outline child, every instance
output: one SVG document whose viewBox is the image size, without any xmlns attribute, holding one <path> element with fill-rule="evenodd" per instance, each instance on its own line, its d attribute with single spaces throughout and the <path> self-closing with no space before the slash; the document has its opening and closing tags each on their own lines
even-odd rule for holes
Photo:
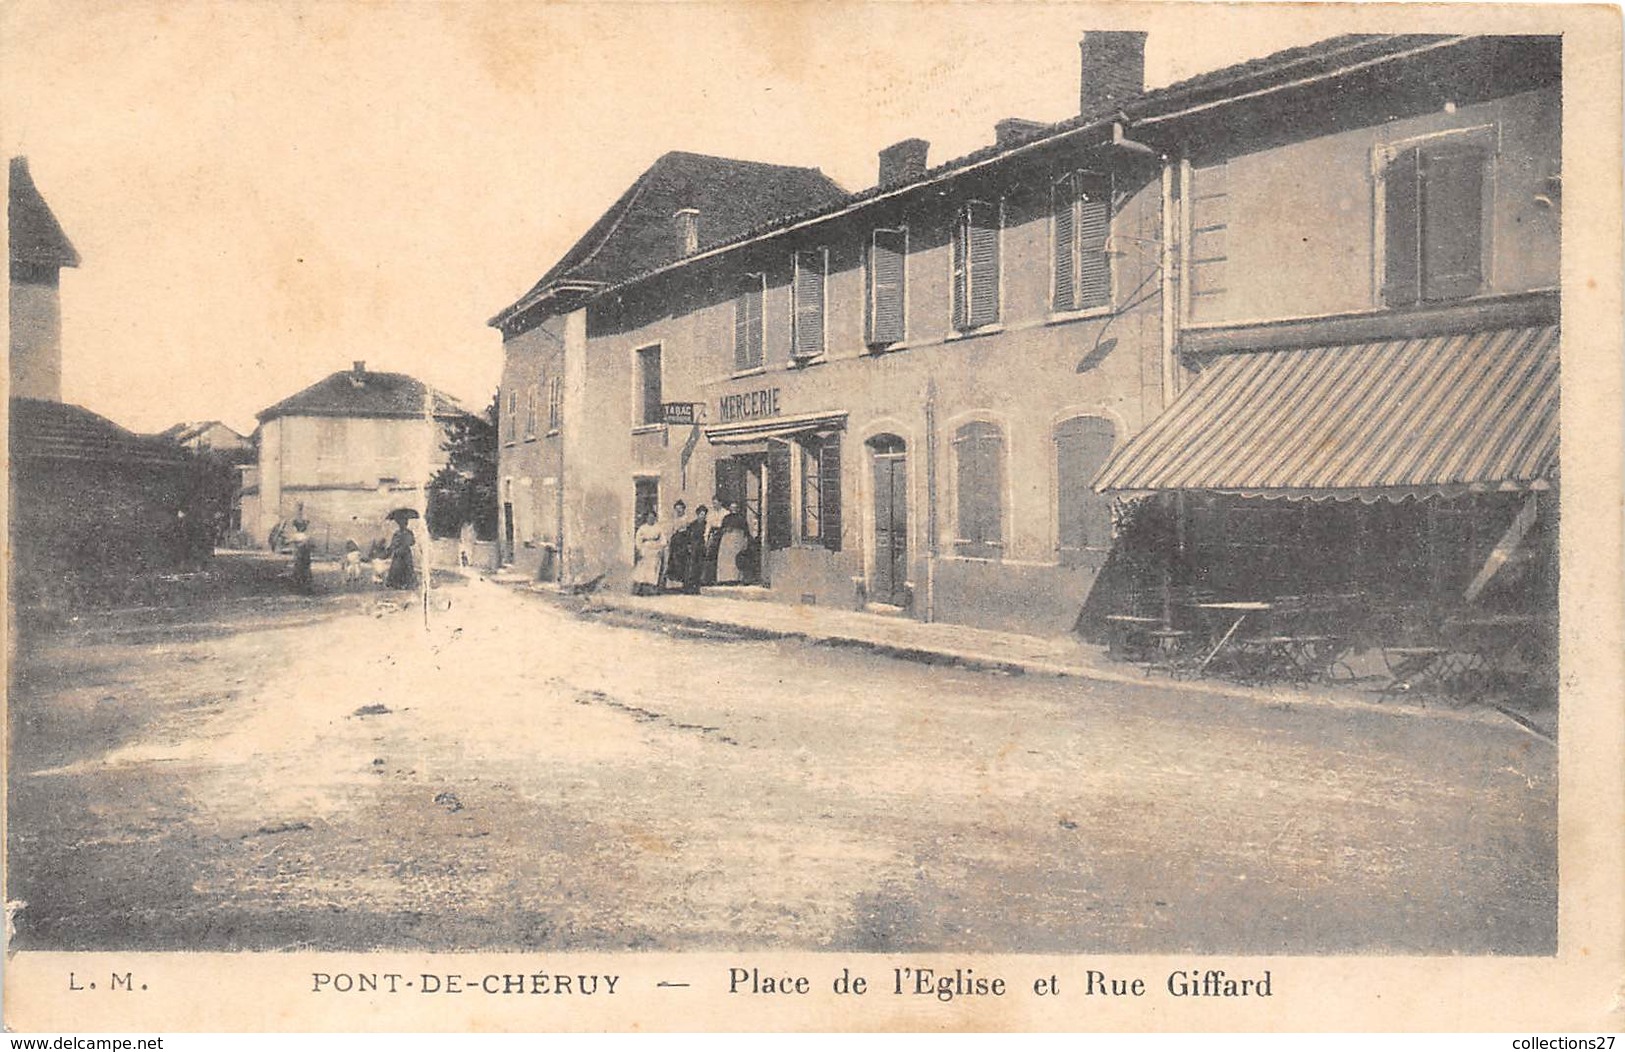
<svg viewBox="0 0 1625 1052">
<path fill-rule="evenodd" d="M 359 586 L 361 582 L 361 570 L 362 554 L 359 546 L 355 540 L 349 538 L 346 542 L 342 565 L 343 569 L 343 581 L 346 588 L 355 585 Z"/>
</svg>

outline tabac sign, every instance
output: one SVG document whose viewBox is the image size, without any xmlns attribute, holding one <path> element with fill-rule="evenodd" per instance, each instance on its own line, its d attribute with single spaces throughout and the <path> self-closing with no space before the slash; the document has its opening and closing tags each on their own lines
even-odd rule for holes
<svg viewBox="0 0 1625 1052">
<path fill-rule="evenodd" d="M 697 425 L 704 416 L 704 403 L 684 402 L 668 402 L 662 404 L 662 422 L 667 425 Z"/>
</svg>

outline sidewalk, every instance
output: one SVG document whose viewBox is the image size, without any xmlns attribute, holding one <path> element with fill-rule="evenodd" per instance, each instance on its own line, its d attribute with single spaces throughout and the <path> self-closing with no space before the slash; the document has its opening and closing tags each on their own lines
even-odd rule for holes
<svg viewBox="0 0 1625 1052">
<path fill-rule="evenodd" d="M 1504 725 L 1509 721 L 1549 741 L 1552 732 L 1489 707 L 1452 708 L 1424 706 L 1402 701 L 1379 702 L 1371 692 L 1354 687 L 1320 684 L 1288 684 L 1254 687 L 1212 679 L 1184 680 L 1146 673 L 1141 667 L 1109 659 L 1104 646 L 1088 644 L 1074 637 L 1045 637 L 996 631 L 949 623 L 925 623 L 904 617 L 785 603 L 738 594 L 636 596 L 600 593 L 574 599 L 583 614 L 631 623 L 676 625 L 726 636 L 800 640 L 814 644 L 857 647 L 892 657 L 1003 673 L 1075 678 L 1175 691 L 1212 699 L 1225 698 L 1268 704 L 1309 704 L 1403 716 L 1450 719 Z M 551 586 L 524 581 L 514 575 L 498 575 L 492 579 L 560 600 L 565 598 Z"/>
</svg>

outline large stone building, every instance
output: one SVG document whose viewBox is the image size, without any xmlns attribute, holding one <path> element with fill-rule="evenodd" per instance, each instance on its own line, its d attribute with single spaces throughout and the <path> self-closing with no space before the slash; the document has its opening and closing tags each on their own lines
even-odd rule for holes
<svg viewBox="0 0 1625 1052">
<path fill-rule="evenodd" d="M 242 524 L 259 541 L 267 541 L 275 528 L 298 521 L 308 522 L 308 534 L 320 553 L 340 552 L 348 539 L 363 546 L 387 532 L 385 515 L 405 507 L 424 514 L 426 483 L 448 461 L 444 445 L 448 423 L 469 414 L 454 399 L 405 374 L 369 371 L 359 360 L 349 370 L 336 373 L 259 412 L 259 467 L 244 489 L 245 505 L 258 520 Z"/>
<path fill-rule="evenodd" d="M 538 287 L 492 319 L 505 338 L 503 500 L 519 530 L 558 548 L 565 580 L 625 579 L 637 512 L 721 501 L 742 506 L 759 550 L 755 583 L 783 601 L 899 609 L 917 617 L 1044 632 L 1067 630 L 1118 587 L 1121 495 L 1169 494 L 1178 525 L 1166 551 L 1268 550 L 1283 527 L 1297 544 L 1328 522 L 1259 497 L 1403 499 L 1549 487 L 1554 466 L 1559 50 L 1554 38 L 1345 36 L 1144 91 L 1142 33 L 1084 34 L 1078 117 L 1055 124 L 1001 120 L 988 147 L 932 168 L 924 141 L 907 140 L 881 151 L 875 187 L 821 201 L 760 200 L 772 217 L 735 234 L 737 198 L 701 203 L 699 187 L 680 187 L 641 212 L 635 186 Z M 1503 535 L 1522 503 L 1491 500 L 1473 509 L 1475 535 Z M 1444 528 L 1434 546 L 1457 579 L 1477 548 L 1447 554 Z M 571 262 L 602 257 L 616 263 L 578 281 Z M 1341 471 L 1315 473 L 1332 447 L 1351 451 Z M 1394 344 L 1383 361 L 1363 365 L 1361 346 Z M 1398 414 L 1417 387 L 1430 407 Z M 528 461 L 532 435 L 555 459 Z M 1357 553 L 1327 562 L 1358 567 Z M 1387 420 L 1363 431 L 1349 420 Z"/>
</svg>

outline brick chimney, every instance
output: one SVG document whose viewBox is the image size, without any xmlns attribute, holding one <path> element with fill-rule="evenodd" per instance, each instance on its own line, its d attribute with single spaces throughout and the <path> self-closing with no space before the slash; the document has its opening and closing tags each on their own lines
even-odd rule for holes
<svg viewBox="0 0 1625 1052">
<path fill-rule="evenodd" d="M 1008 145 L 1046 127 L 1046 123 L 1018 118 L 1006 118 L 995 123 L 995 141 L 998 146 Z"/>
<path fill-rule="evenodd" d="M 912 138 L 898 142 L 879 151 L 879 185 L 884 187 L 909 181 L 923 176 L 927 169 L 928 141 Z"/>
<path fill-rule="evenodd" d="M 690 208 L 683 208 L 674 213 L 673 217 L 678 253 L 679 257 L 687 257 L 697 252 L 699 248 L 699 225 L 700 213 L 698 209 Z"/>
<path fill-rule="evenodd" d="M 1085 116 L 1106 113 L 1144 91 L 1144 48 L 1147 34 L 1143 31 L 1087 31 L 1081 40 L 1080 114 Z"/>
<path fill-rule="evenodd" d="M 366 380 L 366 372 L 364 360 L 354 360 L 352 364 L 352 369 L 350 379 L 353 386 L 359 387 L 364 385 Z"/>
</svg>

